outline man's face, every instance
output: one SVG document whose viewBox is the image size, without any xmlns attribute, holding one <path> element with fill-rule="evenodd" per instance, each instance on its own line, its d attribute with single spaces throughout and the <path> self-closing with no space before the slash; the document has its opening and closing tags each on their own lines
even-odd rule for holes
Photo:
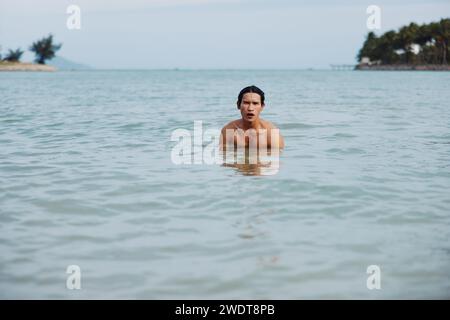
<svg viewBox="0 0 450 320">
<path fill-rule="evenodd" d="M 259 117 L 259 115 L 262 110 L 265 104 L 261 104 L 261 98 L 259 94 L 255 93 L 245 93 L 241 101 L 240 107 L 240 111 L 243 119 L 250 122 L 256 121 Z"/>
</svg>

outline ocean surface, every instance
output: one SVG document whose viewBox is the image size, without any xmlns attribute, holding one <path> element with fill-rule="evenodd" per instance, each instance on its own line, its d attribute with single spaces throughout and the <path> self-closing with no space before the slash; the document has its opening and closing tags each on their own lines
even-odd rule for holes
<svg viewBox="0 0 450 320">
<path fill-rule="evenodd" d="M 0 298 L 46 298 L 219 299 L 341 299 L 450 298 L 450 73 L 436 72 L 283 71 L 255 70 L 162 70 L 158 71 L 91 71 L 40 73 L 0 73 Z M 277 124 L 285 138 L 286 148 L 280 155 L 276 172 L 214 164 L 174 164 L 171 154 L 176 142 L 170 139 L 175 129 L 184 129 L 194 133 L 194 121 L 202 121 L 203 130 L 220 128 L 229 121 L 240 117 L 236 104 L 237 93 L 251 83 L 266 91 L 266 106 L 261 117 Z M 67 284 L 71 264 L 80 267 L 81 290 L 69 290 Z M 379 274 L 367 274 L 368 266 L 379 267 Z M 380 288 L 370 290 L 376 282 Z"/>
</svg>

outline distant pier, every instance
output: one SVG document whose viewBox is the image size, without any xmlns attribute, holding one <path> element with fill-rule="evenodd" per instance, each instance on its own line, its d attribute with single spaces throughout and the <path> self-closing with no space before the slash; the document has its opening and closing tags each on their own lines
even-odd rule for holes
<svg viewBox="0 0 450 320">
<path fill-rule="evenodd" d="M 355 69 L 355 65 L 347 64 L 332 64 L 330 65 L 333 71 L 346 71 L 353 70 Z"/>
</svg>

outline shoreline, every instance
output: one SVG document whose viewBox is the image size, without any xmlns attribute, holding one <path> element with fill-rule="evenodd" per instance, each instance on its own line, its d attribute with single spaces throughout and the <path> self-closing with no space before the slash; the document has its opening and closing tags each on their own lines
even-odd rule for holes
<svg viewBox="0 0 450 320">
<path fill-rule="evenodd" d="M 450 65 L 369 65 L 363 64 L 365 65 L 357 65 L 354 70 L 373 71 L 450 71 Z"/>
<path fill-rule="evenodd" d="M 41 72 L 53 72 L 57 70 L 55 67 L 49 65 L 30 63 L 14 62 L 10 62 L 0 61 L 0 72 L 5 71 L 31 71 L 36 72 L 34 71 Z"/>
</svg>

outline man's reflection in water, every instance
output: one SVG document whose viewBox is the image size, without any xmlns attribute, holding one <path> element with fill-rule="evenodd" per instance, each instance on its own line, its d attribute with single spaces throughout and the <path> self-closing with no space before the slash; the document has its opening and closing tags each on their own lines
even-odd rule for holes
<svg viewBox="0 0 450 320">
<path fill-rule="evenodd" d="M 274 175 L 278 173 L 280 164 L 279 156 L 280 154 L 280 150 L 266 150 L 258 152 L 258 149 L 252 148 L 236 148 L 238 149 L 227 151 L 221 151 L 223 161 L 222 166 L 235 168 L 241 174 L 249 176 L 257 176 Z"/>
</svg>

